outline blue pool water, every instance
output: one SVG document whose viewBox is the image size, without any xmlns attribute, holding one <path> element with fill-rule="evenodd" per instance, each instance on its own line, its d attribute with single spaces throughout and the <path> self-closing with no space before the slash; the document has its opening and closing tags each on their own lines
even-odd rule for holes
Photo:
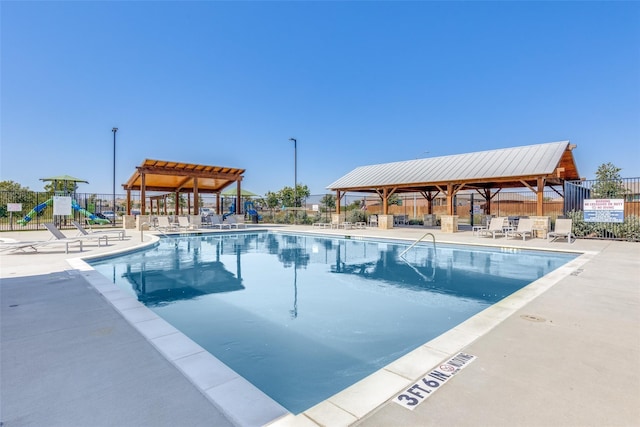
<svg viewBox="0 0 640 427">
<path fill-rule="evenodd" d="M 133 294 L 148 307 L 293 413 L 299 413 L 340 391 L 574 258 L 575 254 L 568 254 L 458 246 L 425 244 L 414 247 L 403 257 L 399 256 L 409 244 L 266 232 L 245 232 L 223 235 L 164 238 L 154 248 L 91 262 L 92 266 L 123 289 Z"/>
</svg>

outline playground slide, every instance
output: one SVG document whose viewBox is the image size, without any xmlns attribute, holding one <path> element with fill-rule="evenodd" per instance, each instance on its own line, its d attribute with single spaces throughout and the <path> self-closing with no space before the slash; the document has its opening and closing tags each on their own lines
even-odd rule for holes
<svg viewBox="0 0 640 427">
<path fill-rule="evenodd" d="M 94 224 L 109 224 L 110 220 L 98 217 L 94 214 L 81 207 L 75 200 L 72 200 L 72 208 L 76 211 L 77 211 L 82 215 L 89 218 L 90 221 Z"/>
<path fill-rule="evenodd" d="M 20 220 L 17 221 L 17 223 L 23 226 L 27 224 L 33 218 L 36 216 L 47 207 L 52 205 L 54 199 L 50 198 L 49 199 L 42 203 L 36 206 L 29 212 Z"/>
<path fill-rule="evenodd" d="M 36 206 L 21 219 L 16 222 L 23 226 L 29 222 L 41 212 L 45 209 L 53 204 L 53 198 L 49 198 L 49 199 L 42 203 Z M 72 200 L 72 208 L 76 211 L 89 218 L 92 223 L 103 224 L 109 224 L 111 221 L 104 219 L 98 217 L 94 214 L 80 207 L 80 205 L 74 200 Z"/>
</svg>

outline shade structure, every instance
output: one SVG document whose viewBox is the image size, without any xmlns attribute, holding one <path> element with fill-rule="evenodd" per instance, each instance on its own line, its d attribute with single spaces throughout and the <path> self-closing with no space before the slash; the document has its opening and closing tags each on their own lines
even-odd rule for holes
<svg viewBox="0 0 640 427">
<path fill-rule="evenodd" d="M 226 190 L 221 193 L 223 196 L 227 196 L 236 197 L 237 193 L 236 189 L 231 188 Z M 243 189 L 241 189 L 241 197 L 259 197 L 259 195 L 247 190 Z"/>
<path fill-rule="evenodd" d="M 61 176 L 57 176 L 45 178 L 40 178 L 41 181 L 63 181 L 76 182 L 89 183 L 88 181 L 68 175 L 59 175 Z"/>
</svg>

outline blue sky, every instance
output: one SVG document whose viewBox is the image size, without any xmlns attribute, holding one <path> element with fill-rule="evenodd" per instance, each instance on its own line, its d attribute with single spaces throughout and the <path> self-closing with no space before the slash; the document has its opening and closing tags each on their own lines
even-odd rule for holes
<svg viewBox="0 0 640 427">
<path fill-rule="evenodd" d="M 1 2 L 1 140 L 0 180 L 13 180 L 38 191 L 44 185 L 38 178 L 65 173 L 88 180 L 78 191 L 110 194 L 113 176 L 113 126 L 118 127 L 116 157 L 117 191 L 145 158 L 246 168 L 243 188 L 261 194 L 294 185 L 294 147 L 289 137 L 297 138 L 298 182 L 308 185 L 313 195 L 326 192 L 325 187 L 357 166 L 565 140 L 578 144 L 574 154 L 581 176 L 592 179 L 599 164 L 610 162 L 621 168 L 624 177 L 640 176 L 640 3 L 633 2 L 69 2 Z"/>
</svg>

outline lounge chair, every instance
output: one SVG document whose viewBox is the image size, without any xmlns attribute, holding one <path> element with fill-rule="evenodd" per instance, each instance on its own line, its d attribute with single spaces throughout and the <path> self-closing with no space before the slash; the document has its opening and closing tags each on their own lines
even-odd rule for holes
<svg viewBox="0 0 640 427">
<path fill-rule="evenodd" d="M 192 228 L 196 230 L 201 228 L 202 224 L 202 217 L 199 215 L 190 215 L 189 218 L 189 223 L 191 224 Z"/>
<path fill-rule="evenodd" d="M 504 227 L 507 221 L 507 217 L 495 217 L 492 218 L 488 228 L 485 230 L 481 230 L 482 235 L 486 236 L 491 235 L 495 239 L 496 235 L 505 235 Z"/>
<path fill-rule="evenodd" d="M 314 227 L 324 228 L 327 227 L 331 227 L 331 223 L 327 222 L 315 222 L 311 225 Z"/>
<path fill-rule="evenodd" d="M 222 229 L 226 227 L 231 228 L 230 224 L 226 223 L 223 223 L 223 221 L 220 217 L 219 215 L 215 214 L 213 215 L 209 215 L 210 223 L 212 227 Z"/>
<path fill-rule="evenodd" d="M 562 219 L 560 218 L 556 220 L 555 229 L 554 231 L 547 234 L 547 238 L 549 242 L 554 241 L 559 238 L 566 238 L 569 244 L 571 242 L 571 237 L 573 236 L 575 242 L 575 236 L 572 232 L 572 219 Z"/>
<path fill-rule="evenodd" d="M 78 236 L 102 235 L 118 235 L 119 240 L 124 240 L 126 234 L 124 229 L 115 229 L 95 230 L 87 231 L 80 223 L 76 221 L 72 221 L 72 223 L 78 230 L 80 234 Z"/>
<path fill-rule="evenodd" d="M 515 230 L 511 230 L 506 232 L 506 237 L 522 237 L 523 241 L 526 240 L 527 235 L 532 238 L 533 232 L 533 219 L 529 218 L 521 218 L 518 222 L 517 228 Z"/>
<path fill-rule="evenodd" d="M 157 220 L 157 224 L 156 229 L 159 231 L 164 231 L 162 232 L 171 231 L 176 231 L 176 227 L 170 222 L 168 217 L 166 216 L 158 216 L 156 220 Z"/>
<path fill-rule="evenodd" d="M 58 245 L 65 245 L 65 253 L 68 253 L 70 243 L 79 243 L 79 248 L 81 252 L 83 248 L 82 240 L 74 239 L 39 241 L 21 241 L 13 239 L 3 238 L 0 241 L 0 252 L 14 252 L 19 251 L 26 252 L 26 249 L 30 249 L 37 253 L 39 247 Z"/>
<path fill-rule="evenodd" d="M 61 230 L 53 223 L 42 223 L 53 236 L 57 241 L 71 243 L 78 241 L 96 240 L 98 242 L 98 246 L 102 246 L 102 241 L 104 240 L 105 245 L 108 245 L 108 235 L 85 235 L 77 237 L 70 238 L 63 234 Z M 67 246 L 67 252 L 68 250 L 68 244 Z"/>
<path fill-rule="evenodd" d="M 226 218 L 229 227 L 231 228 L 235 227 L 236 229 L 241 228 L 246 228 L 246 224 L 245 224 L 242 219 L 242 222 L 238 221 L 238 220 L 237 216 L 231 215 Z"/>
<path fill-rule="evenodd" d="M 193 224 L 192 225 L 187 217 L 179 216 L 178 219 L 178 228 L 182 230 L 194 230 L 196 229 Z"/>
<path fill-rule="evenodd" d="M 5 252 L 24 251 L 29 248 L 37 252 L 37 247 L 41 244 L 45 242 L 41 241 L 21 241 L 13 239 L 6 238 L 2 238 L 0 241 L 0 252 Z"/>
</svg>

